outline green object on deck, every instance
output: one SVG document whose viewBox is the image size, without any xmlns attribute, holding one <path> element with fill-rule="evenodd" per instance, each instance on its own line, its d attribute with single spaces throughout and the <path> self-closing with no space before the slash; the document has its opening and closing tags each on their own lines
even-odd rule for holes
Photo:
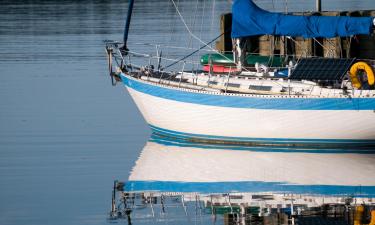
<svg viewBox="0 0 375 225">
<path fill-rule="evenodd" d="M 214 214 L 217 214 L 221 215 L 231 213 L 231 212 L 236 213 L 240 213 L 240 207 L 238 206 L 233 206 L 232 208 L 229 206 L 213 206 Z M 212 209 L 211 207 L 207 207 L 206 209 L 206 213 L 210 214 L 212 213 Z"/>
<path fill-rule="evenodd" d="M 233 55 L 232 53 L 220 54 L 214 53 L 216 54 L 206 54 L 201 57 L 200 61 L 201 65 L 205 65 L 209 64 L 209 61 L 211 58 L 212 64 L 223 64 L 221 65 L 229 64 L 233 64 L 234 66 Z"/>
<path fill-rule="evenodd" d="M 284 58 L 285 57 L 275 56 L 268 56 L 252 55 L 248 55 L 246 59 L 246 64 L 252 66 L 256 64 L 257 62 L 271 67 L 279 67 L 283 66 Z M 206 54 L 202 56 L 200 61 L 201 65 L 205 65 L 209 64 L 210 59 L 215 66 L 217 64 L 222 65 L 234 66 L 233 55 L 232 53 L 227 53 L 222 55 L 220 54 L 214 53 L 216 54 Z"/>
</svg>

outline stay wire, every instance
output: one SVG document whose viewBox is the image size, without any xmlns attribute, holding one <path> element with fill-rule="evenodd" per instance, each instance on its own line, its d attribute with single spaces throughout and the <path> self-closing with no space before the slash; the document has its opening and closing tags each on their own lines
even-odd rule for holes
<svg viewBox="0 0 375 225">
<path fill-rule="evenodd" d="M 187 30 L 192 37 L 202 43 L 205 46 L 203 46 L 199 49 L 206 47 L 211 48 L 209 49 L 213 50 L 222 56 L 226 59 L 230 60 L 232 60 L 228 58 L 228 57 L 214 49 L 210 46 L 209 45 L 215 40 L 224 34 L 225 32 L 220 35 L 212 41 L 210 43 L 206 43 L 203 41 L 198 37 L 194 34 L 193 34 L 188 26 L 185 21 L 176 4 L 174 0 L 171 0 L 176 10 L 176 11 L 180 17 L 181 20 Z M 164 68 L 170 67 L 170 65 L 169 65 L 166 67 Z M 188 57 L 192 55 L 190 53 Z M 187 58 L 185 55 L 184 59 Z M 195 53 L 194 51 L 193 55 Z M 244 70 L 246 70 L 245 67 Z M 180 59 L 179 61 L 181 61 Z"/>
<path fill-rule="evenodd" d="M 198 49 L 189 54 L 174 62 L 162 68 L 162 69 L 166 69 L 184 60 L 189 57 L 198 52 L 204 48 L 208 46 L 219 38 L 225 34 L 225 32 L 223 32 L 223 33 L 216 37 L 212 40 L 210 42 L 206 43 Z"/>
</svg>

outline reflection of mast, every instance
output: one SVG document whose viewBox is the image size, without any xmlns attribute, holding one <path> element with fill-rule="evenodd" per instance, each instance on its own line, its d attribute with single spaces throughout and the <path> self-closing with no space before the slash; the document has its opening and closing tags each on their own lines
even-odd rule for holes
<svg viewBox="0 0 375 225">
<path fill-rule="evenodd" d="M 112 192 L 112 196 L 111 207 L 110 217 L 115 217 L 117 212 L 116 201 L 116 186 L 117 182 L 115 179 L 113 188 Z"/>
<path fill-rule="evenodd" d="M 226 193 L 208 194 L 192 193 L 170 192 L 127 192 L 120 188 L 121 185 L 116 185 L 114 197 L 120 199 L 114 199 L 115 204 L 112 206 L 111 219 L 126 219 L 130 225 L 135 218 L 143 218 L 148 217 L 157 219 L 161 217 L 165 220 L 172 219 L 176 219 L 176 215 L 180 219 L 186 218 L 187 221 L 191 221 L 191 216 L 195 215 L 196 221 L 201 221 L 205 218 L 211 220 L 212 224 L 216 224 L 217 219 L 223 219 L 224 224 L 228 225 L 265 224 L 269 225 L 290 224 L 303 224 L 304 221 L 331 221 L 333 218 L 342 222 L 361 221 L 365 218 L 369 218 L 375 215 L 374 206 L 371 205 L 375 198 L 371 198 L 361 199 L 361 203 L 366 201 L 366 204 L 361 205 L 357 205 L 353 199 L 340 197 L 299 195 L 292 194 Z M 203 203 L 204 209 L 200 210 Z M 154 209 L 160 213 L 154 213 Z M 147 215 L 139 215 L 139 213 L 145 214 Z M 375 217 L 371 220 L 375 221 Z"/>
<path fill-rule="evenodd" d="M 290 205 L 291 211 L 291 221 L 292 225 L 296 224 L 295 223 L 295 215 L 293 201 L 293 197 L 292 195 L 291 202 L 291 207 Z"/>
</svg>

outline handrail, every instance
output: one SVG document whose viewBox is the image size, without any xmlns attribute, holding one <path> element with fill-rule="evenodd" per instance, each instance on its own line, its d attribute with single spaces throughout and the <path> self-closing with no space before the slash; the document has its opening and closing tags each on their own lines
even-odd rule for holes
<svg viewBox="0 0 375 225">
<path fill-rule="evenodd" d="M 202 86 L 202 81 L 205 82 L 206 88 L 211 86 L 210 80 L 214 79 L 217 81 L 217 76 L 224 77 L 228 82 L 223 82 L 219 85 L 224 85 L 222 91 L 226 92 L 234 90 L 229 84 L 232 77 L 247 79 L 251 75 L 255 75 L 255 67 L 246 67 L 246 71 L 250 73 L 242 74 L 234 73 L 230 72 L 226 74 L 211 74 L 212 70 L 207 73 L 200 70 L 196 70 L 194 69 L 196 65 L 200 65 L 200 61 L 191 61 L 187 60 L 181 61 L 179 60 L 161 56 L 161 50 L 157 47 L 158 54 L 155 55 L 142 53 L 134 51 L 128 51 L 128 55 L 124 58 L 119 49 L 121 42 L 106 41 L 107 47 L 107 51 L 111 49 L 112 59 L 109 61 L 116 63 L 123 72 L 131 71 L 132 73 L 138 71 L 145 74 L 145 76 L 157 78 L 160 84 L 163 80 L 175 81 L 177 75 L 178 74 L 170 70 L 166 71 L 154 69 L 152 66 L 152 60 L 160 60 L 181 63 L 183 62 L 182 70 L 177 84 L 182 86 L 182 81 L 185 77 L 192 80 L 190 84 L 198 86 Z M 274 83 L 274 85 L 287 88 L 287 95 L 296 95 L 295 91 L 292 92 L 289 83 L 286 87 L 278 81 L 280 77 L 264 76 L 258 78 L 261 80 L 267 80 Z M 148 64 L 141 65 L 133 64 L 139 61 L 133 59 L 131 64 L 131 57 L 142 57 L 148 59 Z M 364 59 L 364 61 L 373 67 L 375 67 L 375 60 Z M 200 76 L 203 72 L 208 76 L 204 79 Z M 271 71 L 275 68 L 282 68 L 280 67 L 269 67 Z M 321 57 L 311 56 L 308 58 L 319 58 Z M 186 67 L 188 71 L 192 68 L 191 72 L 185 72 Z M 310 87 L 310 94 L 312 93 L 313 87 Z M 250 54 L 254 56 L 258 54 Z M 321 89 L 317 91 L 324 91 Z M 189 74 L 186 77 L 185 74 Z M 315 84 L 310 86 L 317 85 Z"/>
<path fill-rule="evenodd" d="M 193 50 L 197 50 L 200 48 L 191 48 L 187 47 L 175 46 L 167 45 L 159 43 L 150 43 L 132 42 L 128 42 L 130 46 L 131 45 L 141 45 L 157 47 L 156 46 L 162 47 L 166 49 L 178 49 Z M 273 56 L 291 58 L 298 59 L 302 57 L 303 58 L 324 58 L 326 57 L 318 56 L 304 56 L 293 54 L 284 55 L 282 54 L 273 54 Z M 109 44 L 113 45 L 115 47 L 120 48 L 118 47 L 124 43 L 120 42 L 111 40 L 106 40 L 104 41 L 107 45 Z M 140 56 L 149 57 L 152 55 L 148 54 L 140 53 L 132 51 L 128 52 L 131 53 L 135 56 Z M 356 60 L 361 60 L 375 64 L 375 60 L 369 59 L 359 59 L 359 58 Z M 213 53 L 217 53 L 217 51 L 214 51 L 210 49 L 201 49 L 199 50 Z M 175 59 L 162 58 L 163 60 L 172 61 L 179 61 Z M 247 53 L 247 55 L 260 55 L 262 54 L 256 53 Z M 228 53 L 233 53 L 230 51 L 224 51 L 223 54 Z M 189 61 L 191 62 L 195 62 L 196 61 Z"/>
</svg>

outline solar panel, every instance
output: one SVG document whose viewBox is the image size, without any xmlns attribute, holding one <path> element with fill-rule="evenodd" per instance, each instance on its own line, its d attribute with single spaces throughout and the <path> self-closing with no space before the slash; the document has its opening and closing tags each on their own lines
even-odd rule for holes
<svg viewBox="0 0 375 225">
<path fill-rule="evenodd" d="M 335 59 L 337 58 L 305 58 L 300 60 L 290 76 L 290 79 L 299 80 L 325 80 L 329 81 L 342 80 L 348 70 L 355 60 L 356 59 L 350 58 L 345 59 L 343 58 Z"/>
</svg>

